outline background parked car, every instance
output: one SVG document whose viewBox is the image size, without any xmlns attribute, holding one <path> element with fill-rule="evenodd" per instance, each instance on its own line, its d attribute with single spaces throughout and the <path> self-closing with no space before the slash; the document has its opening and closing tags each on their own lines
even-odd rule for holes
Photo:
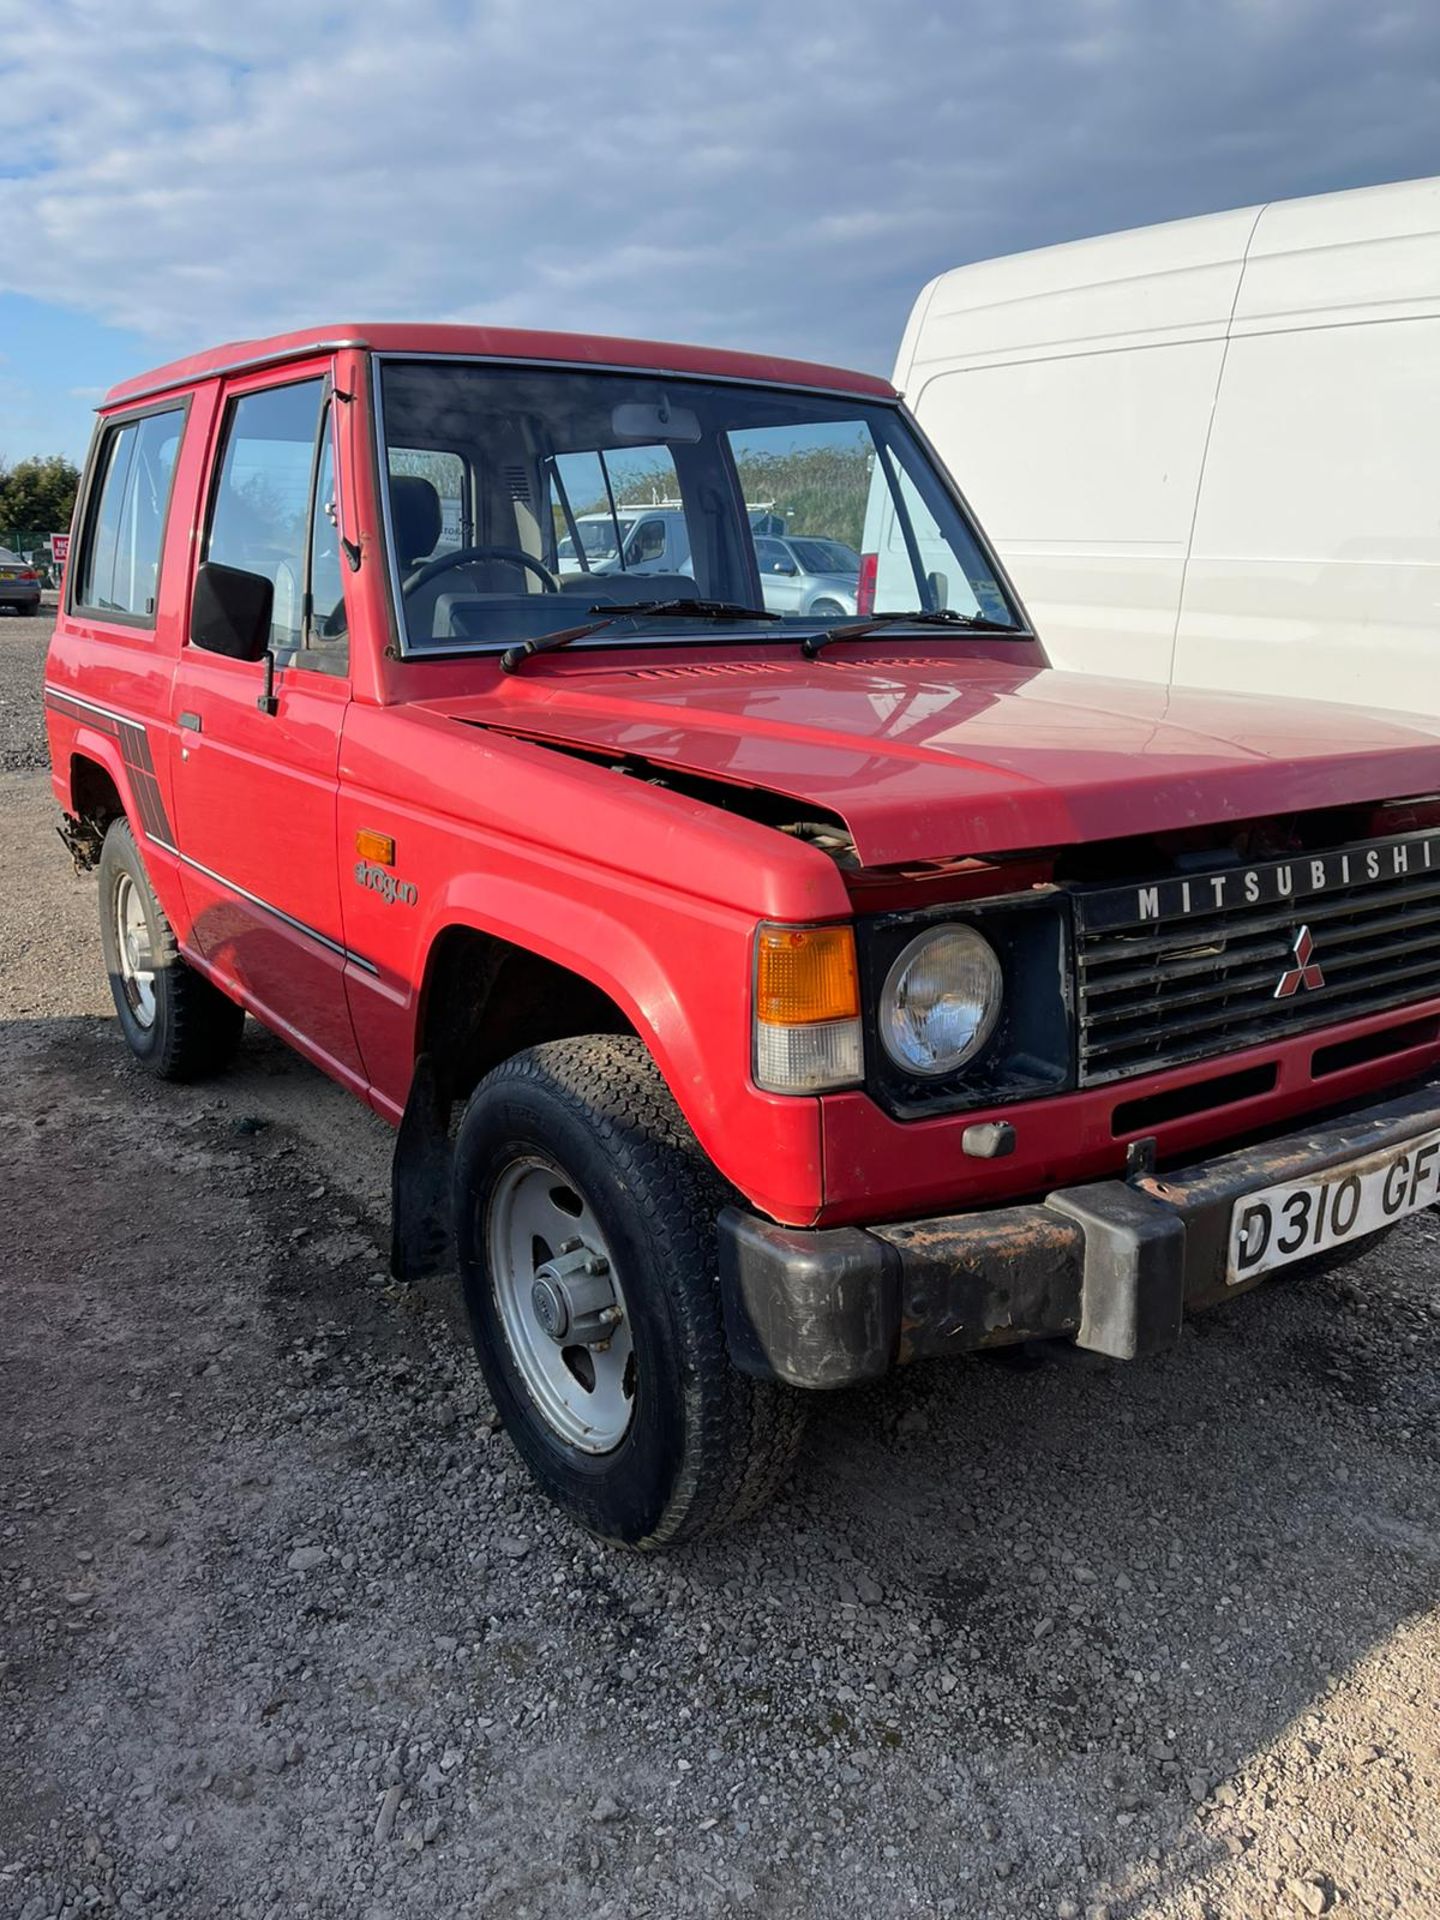
<svg viewBox="0 0 1440 1920">
<path fill-rule="evenodd" d="M 41 580 L 38 571 L 21 556 L 5 548 L 0 548 L 0 607 L 9 607 L 23 613 L 33 613 L 38 610 L 41 594 Z"/>
<path fill-rule="evenodd" d="M 833 539 L 797 536 L 785 538 L 757 537 L 754 542 L 765 606 L 772 611 L 838 616 L 855 614 L 860 555 L 851 548 Z"/>
</svg>

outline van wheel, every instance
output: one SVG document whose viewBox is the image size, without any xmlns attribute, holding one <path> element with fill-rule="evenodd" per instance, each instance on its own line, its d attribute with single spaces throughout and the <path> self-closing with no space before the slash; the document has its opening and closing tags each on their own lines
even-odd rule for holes
<svg viewBox="0 0 1440 1920">
<path fill-rule="evenodd" d="M 830 618 L 847 618 L 843 605 L 832 599 L 821 599 L 814 602 L 809 610 L 809 617 Z"/>
<path fill-rule="evenodd" d="M 715 1220 L 726 1198 L 641 1042 L 630 1036 L 588 1036 L 538 1045 L 501 1065 L 476 1088 L 461 1122 L 454 1157 L 454 1208 L 458 1260 L 475 1344 L 497 1411 L 534 1477 L 565 1514 L 607 1540 L 652 1550 L 697 1537 L 743 1519 L 767 1501 L 788 1470 L 804 1426 L 805 1400 L 791 1389 L 741 1376 L 728 1360 L 718 1292 Z"/>
<path fill-rule="evenodd" d="M 105 834 L 98 870 L 102 951 L 122 1031 L 134 1055 L 160 1078 L 179 1081 L 195 1080 L 220 1070 L 231 1058 L 243 1029 L 244 1011 L 182 960 L 174 933 L 153 892 L 127 821 L 114 820 Z"/>
</svg>

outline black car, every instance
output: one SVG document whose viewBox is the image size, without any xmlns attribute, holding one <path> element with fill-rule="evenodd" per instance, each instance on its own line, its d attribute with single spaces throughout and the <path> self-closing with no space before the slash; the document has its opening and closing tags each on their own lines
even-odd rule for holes
<svg viewBox="0 0 1440 1920">
<path fill-rule="evenodd" d="M 39 572 L 20 556 L 4 548 L 0 548 L 0 607 L 9 607 L 26 614 L 38 612 L 41 596 L 41 580 Z"/>
</svg>

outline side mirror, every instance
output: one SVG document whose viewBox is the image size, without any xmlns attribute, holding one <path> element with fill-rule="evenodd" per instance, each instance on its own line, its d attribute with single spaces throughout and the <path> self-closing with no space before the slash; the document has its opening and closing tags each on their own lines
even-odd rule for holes
<svg viewBox="0 0 1440 1920">
<path fill-rule="evenodd" d="M 772 568 L 772 572 L 779 575 L 793 576 L 796 571 L 794 564 L 782 559 L 775 562 Z"/>
<path fill-rule="evenodd" d="M 274 594 L 274 582 L 264 575 L 207 561 L 197 569 L 192 604 L 190 640 L 198 648 L 243 661 L 260 662 L 269 650 Z"/>
</svg>

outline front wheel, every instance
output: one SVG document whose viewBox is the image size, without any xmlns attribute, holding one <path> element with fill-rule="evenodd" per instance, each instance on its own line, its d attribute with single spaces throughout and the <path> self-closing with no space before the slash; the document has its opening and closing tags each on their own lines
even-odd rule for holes
<svg viewBox="0 0 1440 1920">
<path fill-rule="evenodd" d="M 612 1541 L 648 1548 L 675 1544 L 736 1522 L 764 1504 L 788 1469 L 803 1428 L 805 1402 L 790 1389 L 741 1376 L 728 1361 L 718 1294 L 715 1219 L 725 1197 L 642 1044 L 632 1037 L 591 1036 L 545 1044 L 517 1055 L 482 1080 L 466 1110 L 456 1143 L 454 1209 L 460 1270 L 479 1359 L 500 1416 L 533 1475 L 554 1502 L 587 1529 Z"/>
</svg>

